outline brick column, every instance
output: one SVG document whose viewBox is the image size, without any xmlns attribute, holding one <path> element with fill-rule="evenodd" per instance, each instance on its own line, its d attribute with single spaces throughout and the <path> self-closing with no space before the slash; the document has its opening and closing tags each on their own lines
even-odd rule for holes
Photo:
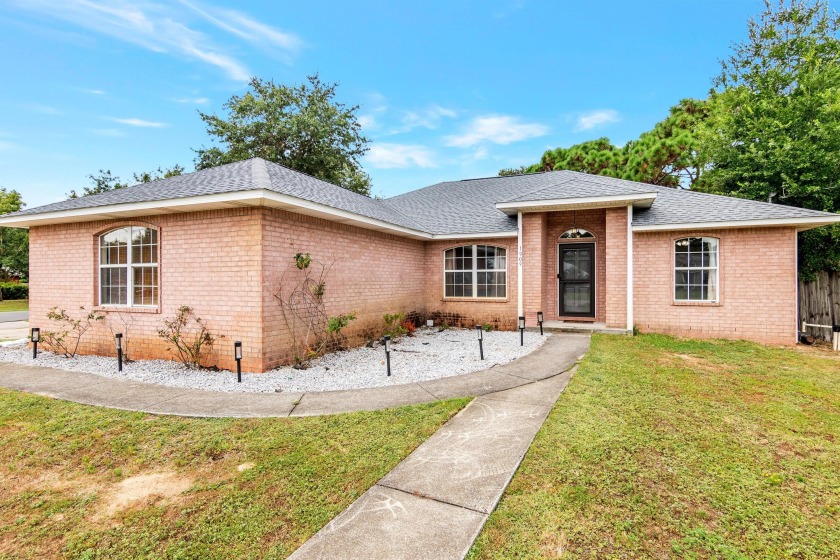
<svg viewBox="0 0 840 560">
<path fill-rule="evenodd" d="M 606 254 L 606 327 L 626 328 L 627 318 L 627 207 L 606 208 L 606 232 L 605 236 Z"/>
<path fill-rule="evenodd" d="M 543 303 L 544 249 L 546 242 L 547 213 L 525 213 L 523 217 L 522 239 L 523 249 L 523 300 L 527 326 L 536 326 L 537 312 L 542 310 Z"/>
</svg>

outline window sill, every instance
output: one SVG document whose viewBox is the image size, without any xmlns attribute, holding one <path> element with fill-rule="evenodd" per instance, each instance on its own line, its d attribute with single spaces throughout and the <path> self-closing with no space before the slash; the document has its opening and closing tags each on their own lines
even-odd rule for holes
<svg viewBox="0 0 840 560">
<path fill-rule="evenodd" d="M 110 312 L 121 313 L 134 313 L 157 314 L 161 314 L 161 309 L 158 307 L 139 307 L 117 306 L 104 306 L 100 305 L 93 307 L 93 310 L 106 313 Z"/>
<path fill-rule="evenodd" d="M 441 301 L 448 302 L 461 302 L 484 303 L 505 303 L 509 301 L 508 298 L 489 298 L 467 297 L 443 297 Z"/>
<path fill-rule="evenodd" d="M 677 306 L 700 307 L 717 307 L 721 305 L 721 302 L 717 301 L 672 301 L 672 305 Z"/>
</svg>

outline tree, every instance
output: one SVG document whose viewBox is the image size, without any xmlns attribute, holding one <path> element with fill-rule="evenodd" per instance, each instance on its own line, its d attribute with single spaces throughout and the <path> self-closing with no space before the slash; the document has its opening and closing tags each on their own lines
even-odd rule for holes
<svg viewBox="0 0 840 560">
<path fill-rule="evenodd" d="M 626 159 L 620 178 L 658 185 L 691 188 L 699 181 L 705 169 L 705 156 L 700 150 L 700 132 L 708 116 L 708 109 L 705 101 L 694 99 L 682 99 L 678 105 L 670 108 L 668 116 L 654 126 L 651 131 L 643 133 L 638 140 L 627 143 L 623 150 Z"/>
<path fill-rule="evenodd" d="M 259 157 L 311 175 L 361 194 L 370 195 L 370 179 L 361 169 L 359 159 L 368 149 L 369 140 L 362 135 L 357 117 L 358 105 L 349 107 L 335 100 L 337 84 L 323 83 L 317 75 L 308 77 L 308 83 L 292 86 L 277 84 L 254 77 L 249 81 L 250 91 L 240 96 L 235 94 L 223 105 L 228 113 L 227 119 L 199 111 L 200 118 L 206 123 L 208 133 L 223 146 L 197 149 L 196 169 L 203 169 L 255 157 Z"/>
<path fill-rule="evenodd" d="M 703 157 L 699 151 L 699 130 L 704 124 L 708 112 L 705 101 L 684 98 L 679 104 L 671 108 L 667 117 L 637 139 L 621 147 L 614 146 L 607 137 L 584 142 L 567 148 L 558 148 L 544 153 L 539 164 L 513 169 L 504 169 L 499 172 L 499 176 L 523 173 L 558 170 L 569 170 L 613 177 L 665 186 L 690 188 L 700 177 L 705 167 Z"/>
<path fill-rule="evenodd" d="M 92 174 L 87 176 L 92 185 L 84 188 L 82 194 L 79 196 L 75 190 L 71 190 L 67 197 L 71 199 L 98 194 L 110 191 L 124 188 L 130 186 L 130 184 L 121 182 L 120 178 L 112 174 L 110 170 L 104 170 L 100 169 L 97 175 Z M 147 172 L 133 173 L 135 184 L 144 183 L 149 183 L 161 179 L 181 175 L 185 169 L 176 163 L 173 167 L 164 169 L 160 167 L 153 171 Z"/>
<path fill-rule="evenodd" d="M 774 200 L 789 205 L 832 212 L 840 211 L 840 41 L 837 36 L 840 25 L 840 17 L 822 0 L 811 2 L 792 0 L 789 4 L 782 0 L 776 8 L 766 1 L 764 13 L 748 22 L 748 40 L 735 46 L 732 55 L 724 61 L 711 93 L 707 131 L 702 137 L 703 151 L 711 163 L 701 183 L 703 190 L 762 201 Z M 840 225 L 800 233 L 800 271 L 807 279 L 820 270 L 840 270 Z"/>
<path fill-rule="evenodd" d="M 28 277 L 29 253 L 29 238 L 28 231 L 24 229 L 3 227 L 0 231 L 0 275 L 6 280 L 14 276 L 24 278 Z M 19 192 L 15 190 L 9 191 L 5 188 L 0 188 L 0 214 L 7 214 L 22 209 L 25 205 Z"/>
</svg>

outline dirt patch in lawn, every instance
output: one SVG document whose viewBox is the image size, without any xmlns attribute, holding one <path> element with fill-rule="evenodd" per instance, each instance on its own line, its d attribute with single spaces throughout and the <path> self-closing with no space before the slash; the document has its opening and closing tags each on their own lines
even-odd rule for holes
<svg viewBox="0 0 840 560">
<path fill-rule="evenodd" d="M 161 498 L 165 499 L 177 497 L 193 486 L 193 480 L 176 474 L 172 472 L 160 472 L 134 476 L 126 479 L 114 485 L 113 491 L 106 496 L 107 502 L 104 506 L 103 514 L 108 516 L 142 501 L 147 501 Z"/>
</svg>

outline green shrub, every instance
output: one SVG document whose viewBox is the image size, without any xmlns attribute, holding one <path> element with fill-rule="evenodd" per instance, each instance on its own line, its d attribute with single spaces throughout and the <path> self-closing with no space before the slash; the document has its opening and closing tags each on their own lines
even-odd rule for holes
<svg viewBox="0 0 840 560">
<path fill-rule="evenodd" d="M 0 284 L 0 292 L 2 295 L 2 300 L 26 300 L 29 296 L 29 289 L 28 284 L 14 283 L 9 282 Z"/>
<path fill-rule="evenodd" d="M 384 335 L 387 335 L 393 338 L 397 338 L 406 334 L 408 331 L 404 325 L 405 321 L 405 313 L 396 313 L 394 314 L 385 314 L 383 317 L 385 325 Z"/>
</svg>

